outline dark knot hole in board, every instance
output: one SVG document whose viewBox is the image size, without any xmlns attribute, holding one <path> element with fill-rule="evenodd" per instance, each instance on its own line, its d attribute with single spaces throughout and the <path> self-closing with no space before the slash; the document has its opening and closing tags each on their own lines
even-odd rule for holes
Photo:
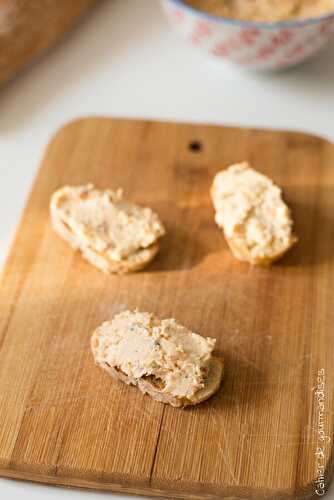
<svg viewBox="0 0 334 500">
<path fill-rule="evenodd" d="M 198 153 L 202 151 L 203 147 L 201 141 L 197 140 L 193 140 L 189 143 L 188 148 L 189 150 L 194 153 Z"/>
</svg>

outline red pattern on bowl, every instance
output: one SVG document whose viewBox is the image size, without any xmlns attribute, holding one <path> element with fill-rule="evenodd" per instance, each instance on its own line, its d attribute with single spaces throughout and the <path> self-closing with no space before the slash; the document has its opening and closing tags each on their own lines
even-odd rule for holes
<svg viewBox="0 0 334 500">
<path fill-rule="evenodd" d="M 296 65 L 307 59 L 323 48 L 334 35 L 334 9 L 332 14 L 313 19 L 288 21 L 276 23 L 264 23 L 248 21 L 241 21 L 215 17 L 185 5 L 181 0 L 162 0 L 163 7 L 169 19 L 177 31 L 193 45 L 218 58 L 232 62 L 249 69 L 281 69 Z"/>
</svg>

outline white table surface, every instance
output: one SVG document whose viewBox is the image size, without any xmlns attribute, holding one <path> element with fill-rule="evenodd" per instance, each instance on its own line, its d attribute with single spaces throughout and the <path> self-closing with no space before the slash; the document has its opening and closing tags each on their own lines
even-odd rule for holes
<svg viewBox="0 0 334 500">
<path fill-rule="evenodd" d="M 0 90 L 0 209 L 1 221 L 0 244 L 0 267 L 4 261 L 21 212 L 46 145 L 56 130 L 69 120 L 86 115 L 141 117 L 171 120 L 206 122 L 221 124 L 279 128 L 308 131 L 334 140 L 334 44 L 312 61 L 296 69 L 280 74 L 248 74 L 222 63 L 215 62 L 194 50 L 176 37 L 165 20 L 157 0 L 111 0 L 102 4 L 64 41 L 30 69 Z M 106 498 L 105 494 L 62 489 L 0 479 L 0 497 L 4 499 L 51 500 L 95 500 Z M 334 489 L 326 498 L 334 498 Z M 115 499 L 128 498 L 116 494 Z"/>
</svg>

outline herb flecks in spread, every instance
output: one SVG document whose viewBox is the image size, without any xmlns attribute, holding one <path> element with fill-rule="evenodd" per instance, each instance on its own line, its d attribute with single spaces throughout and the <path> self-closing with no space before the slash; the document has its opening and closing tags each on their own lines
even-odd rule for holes
<svg viewBox="0 0 334 500">
<path fill-rule="evenodd" d="M 215 345 L 215 339 L 203 337 L 189 330 L 172 319 L 166 319 L 160 320 L 150 313 L 126 311 L 115 316 L 112 321 L 103 323 L 96 332 L 95 339 L 99 339 L 97 344 L 93 349 L 96 362 L 102 361 L 120 370 L 125 374 L 133 379 L 139 379 L 149 377 L 159 383 L 162 392 L 177 397 L 190 399 L 204 386 L 213 349 Z"/>
</svg>

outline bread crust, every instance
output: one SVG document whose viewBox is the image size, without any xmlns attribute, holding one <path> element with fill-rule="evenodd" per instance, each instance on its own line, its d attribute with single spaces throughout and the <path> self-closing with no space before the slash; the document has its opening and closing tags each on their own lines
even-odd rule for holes
<svg viewBox="0 0 334 500">
<path fill-rule="evenodd" d="M 204 387 L 195 394 L 192 399 L 184 398 L 179 398 L 163 392 L 149 380 L 141 379 L 135 379 L 118 370 L 111 366 L 106 362 L 96 362 L 96 364 L 106 371 L 113 379 L 123 382 L 129 385 L 137 386 L 143 394 L 147 394 L 157 401 L 165 404 L 169 404 L 174 407 L 180 408 L 184 408 L 188 406 L 194 406 L 205 401 L 218 391 L 223 377 L 223 362 L 215 356 L 211 360 L 209 368 L 209 373 Z"/>
<path fill-rule="evenodd" d="M 233 238 L 228 238 L 224 232 L 225 239 L 232 253 L 238 260 L 250 263 L 251 265 L 262 266 L 267 266 L 277 261 L 282 258 L 285 254 L 297 241 L 297 237 L 293 234 L 290 241 L 290 245 L 280 252 L 274 254 L 269 257 L 265 256 L 258 256 L 254 258 L 249 251 L 246 245 L 242 245 L 239 239 Z"/>
</svg>

